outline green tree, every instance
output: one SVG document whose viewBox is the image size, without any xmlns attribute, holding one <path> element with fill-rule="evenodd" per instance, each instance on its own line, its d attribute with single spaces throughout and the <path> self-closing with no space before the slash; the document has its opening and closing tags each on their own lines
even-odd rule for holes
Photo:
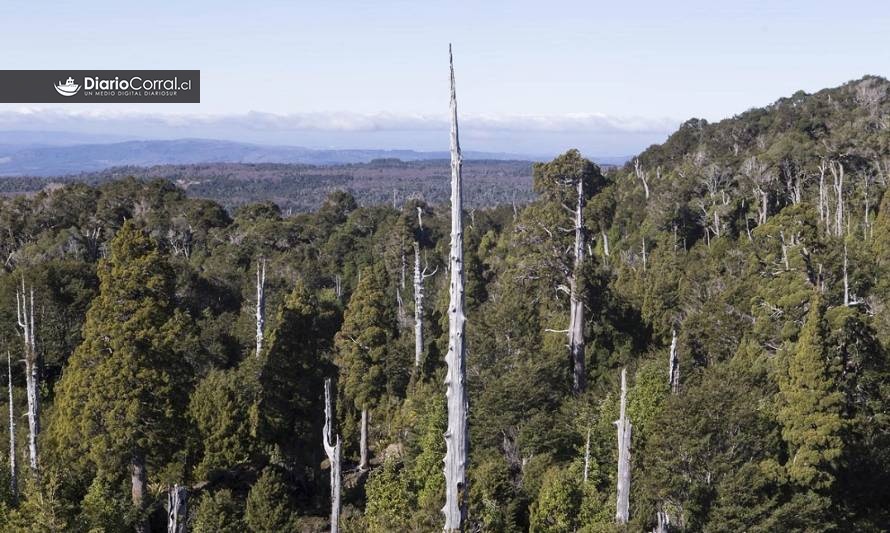
<svg viewBox="0 0 890 533">
<path fill-rule="evenodd" d="M 256 458 L 259 453 L 251 419 L 257 394 L 256 372 L 251 360 L 246 362 L 240 367 L 228 370 L 213 370 L 199 383 L 192 395 L 189 407 L 189 415 L 197 432 L 201 454 L 201 459 L 195 469 L 194 476 L 199 479 L 206 479 L 211 472 L 218 469 L 228 469 L 249 464 Z"/>
<path fill-rule="evenodd" d="M 198 498 L 191 529 L 195 533 L 241 533 L 244 529 L 244 522 L 241 517 L 242 509 L 239 503 L 234 497 L 231 491 L 227 489 L 222 489 L 212 493 L 206 492 Z"/>
<path fill-rule="evenodd" d="M 407 529 L 411 510 L 411 498 L 403 471 L 394 459 L 387 459 L 382 468 L 376 470 L 371 474 L 366 487 L 366 500 L 365 515 L 369 532 L 374 533 L 387 533 L 393 531 L 403 531 Z"/>
<path fill-rule="evenodd" d="M 185 335 L 186 318 L 176 310 L 173 298 L 173 272 L 154 240 L 145 235 L 133 222 L 126 222 L 112 242 L 109 258 L 99 264 L 100 291 L 87 313 L 82 342 L 73 355 L 58 387 L 58 395 L 51 424 L 56 452 L 76 464 L 83 458 L 103 471 L 131 477 L 133 506 L 142 510 L 146 504 L 148 472 L 153 468 L 160 468 L 173 459 L 180 447 L 189 375 L 177 350 L 177 340 Z M 143 519 L 138 519 L 137 528 L 145 528 Z"/>
<path fill-rule="evenodd" d="M 252 487 L 246 501 L 245 522 L 251 533 L 276 533 L 295 530 L 295 516 L 291 511 L 293 503 L 290 492 L 281 474 L 275 466 L 269 466 L 263 470 L 262 474 Z"/>
<path fill-rule="evenodd" d="M 834 483 L 834 467 L 843 450 L 841 434 L 844 425 L 841 416 L 842 395 L 836 384 L 839 373 L 829 360 L 826 351 L 826 331 L 821 300 L 818 295 L 812 298 L 807 318 L 793 353 L 789 355 L 787 372 L 779 381 L 781 403 L 777 416 L 783 426 L 782 435 L 789 448 L 789 458 L 786 468 L 791 479 L 802 486 L 811 489 L 827 489 Z"/>
<path fill-rule="evenodd" d="M 335 336 L 337 356 L 336 361 L 340 371 L 339 384 L 345 395 L 362 413 L 363 424 L 367 423 L 368 412 L 377 405 L 381 397 L 386 391 L 386 368 L 390 345 L 396 336 L 396 321 L 392 301 L 387 292 L 388 280 L 382 264 L 376 263 L 361 270 L 359 283 L 348 304 L 341 329 Z M 367 468 L 367 440 L 361 442 L 361 468 Z M 367 438 L 367 428 L 362 429 L 362 436 Z"/>
<path fill-rule="evenodd" d="M 582 494 L 578 484 L 578 474 L 565 468 L 553 467 L 548 470 L 543 479 L 543 483 L 536 500 L 531 508 L 530 532 L 547 533 L 558 533 L 574 531 L 577 527 Z"/>
<path fill-rule="evenodd" d="M 324 454 L 319 442 L 322 433 L 324 405 L 324 378 L 330 374 L 330 365 L 322 356 L 321 348 L 327 344 L 320 323 L 318 303 L 302 282 L 298 281 L 294 289 L 279 309 L 275 322 L 277 326 L 270 336 L 268 347 L 261 356 L 259 380 L 259 399 L 257 407 L 258 425 L 258 436 L 289 459 L 298 481 L 307 484 L 306 491 L 310 494 L 319 490 L 315 485 L 320 474 L 319 468 Z"/>
</svg>

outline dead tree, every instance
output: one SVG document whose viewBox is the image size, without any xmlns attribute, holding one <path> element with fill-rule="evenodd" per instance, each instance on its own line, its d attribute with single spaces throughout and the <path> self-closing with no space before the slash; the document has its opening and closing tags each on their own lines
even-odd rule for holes
<svg viewBox="0 0 890 533">
<path fill-rule="evenodd" d="M 466 472 L 469 447 L 467 415 L 468 411 L 468 399 L 465 388 L 466 369 L 465 365 L 466 349 L 465 345 L 464 282 L 463 247 L 461 156 L 458 128 L 455 80 L 451 48 L 449 44 L 450 80 L 451 84 L 450 97 L 451 126 L 450 137 L 451 172 L 451 239 L 449 263 L 450 272 L 449 331 L 449 342 L 446 357 L 447 371 L 445 380 L 448 417 L 448 423 L 445 435 L 446 451 L 444 462 L 446 501 L 442 511 L 444 515 L 444 531 L 448 533 L 464 531 L 468 502 Z"/>
<path fill-rule="evenodd" d="M 415 358 L 414 365 L 416 370 L 421 365 L 424 346 L 424 299 L 425 295 L 424 284 L 425 279 L 435 274 L 437 270 L 436 268 L 430 273 L 425 265 L 421 271 L 420 262 L 420 249 L 419 244 L 416 240 L 413 245 L 414 249 L 414 319 L 415 341 Z"/>
<path fill-rule="evenodd" d="M 575 225 L 574 262 L 573 270 L 569 280 L 570 298 L 570 318 L 568 336 L 570 355 L 573 366 L 573 392 L 580 395 L 587 387 L 584 353 L 585 349 L 584 333 L 585 313 L 581 283 L 586 234 L 583 221 L 584 195 L 584 177 L 578 179 L 577 188 L 577 199 L 575 213 Z"/>
<path fill-rule="evenodd" d="M 29 433 L 28 443 L 30 468 L 36 474 L 38 470 L 38 436 L 40 431 L 39 414 L 40 409 L 38 392 L 39 384 L 39 368 L 35 340 L 34 305 L 34 291 L 31 287 L 29 294 L 26 290 L 24 276 L 22 276 L 21 290 L 16 292 L 17 306 L 17 323 L 21 330 L 24 343 L 24 360 L 26 368 L 26 387 Z M 28 301 L 27 295 L 30 295 L 30 301 Z"/>
<path fill-rule="evenodd" d="M 650 192 L 648 182 L 648 177 L 647 173 L 643 169 L 638 159 L 634 159 L 634 171 L 636 176 L 641 182 L 644 188 L 645 199 L 649 200 Z"/>
<path fill-rule="evenodd" d="M 819 200 L 818 198 L 820 221 L 825 223 L 829 230 L 828 233 L 831 233 L 828 221 L 830 218 L 830 210 L 828 202 L 828 194 L 825 183 L 825 179 L 828 168 L 828 162 L 823 158 L 818 166 L 820 172 L 819 183 Z"/>
<path fill-rule="evenodd" d="M 7 351 L 8 375 L 8 400 L 9 422 L 9 456 L 10 478 L 10 489 L 13 506 L 18 503 L 18 473 L 16 459 L 16 448 L 15 419 L 13 399 L 13 391 L 11 369 L 11 355 Z"/>
<path fill-rule="evenodd" d="M 265 317 L 265 291 L 266 263 L 265 259 L 261 259 L 257 266 L 256 291 L 256 357 L 260 356 L 263 344 Z"/>
<path fill-rule="evenodd" d="M 187 507 L 188 491 L 185 486 L 175 484 L 168 490 L 167 513 L 168 533 L 185 533 L 187 529 L 188 510 Z"/>
<path fill-rule="evenodd" d="M 361 411 L 360 436 L 360 455 L 359 470 L 363 472 L 369 470 L 369 455 L 368 442 L 369 412 L 367 407 L 363 407 Z"/>
<path fill-rule="evenodd" d="M 147 477 L 145 459 L 142 454 L 137 452 L 133 454 L 130 460 L 131 492 L 131 500 L 134 508 L 141 512 L 144 508 L 145 497 L 147 489 Z M 135 525 L 135 529 L 137 533 L 149 533 L 151 529 L 150 524 L 147 517 L 141 516 Z"/>
<path fill-rule="evenodd" d="M 626 369 L 622 368 L 621 374 L 620 411 L 619 419 L 614 423 L 617 427 L 618 449 L 617 488 L 616 523 L 620 525 L 628 523 L 629 509 L 630 479 L 630 450 L 632 425 L 626 414 L 626 397 L 627 393 L 626 376 Z"/>
<path fill-rule="evenodd" d="M 676 394 L 679 390 L 679 374 L 680 370 L 679 365 L 679 357 L 677 351 L 677 333 L 676 328 L 672 328 L 672 339 L 670 347 L 669 364 L 669 385 L 672 393 Z"/>
<path fill-rule="evenodd" d="M 670 524 L 670 520 L 668 515 L 663 511 L 657 511 L 656 516 L 656 527 L 653 531 L 653 533 L 668 533 Z"/>
<path fill-rule="evenodd" d="M 336 440 L 332 441 L 333 412 L 331 386 L 331 378 L 325 379 L 325 421 L 323 429 L 323 445 L 330 464 L 331 517 L 330 520 L 331 524 L 330 533 L 339 533 L 340 496 L 341 490 L 341 444 L 339 435 L 336 436 Z"/>
<path fill-rule="evenodd" d="M 758 225 L 765 224 L 767 219 L 769 207 L 769 197 L 770 187 L 775 178 L 769 171 L 766 164 L 759 162 L 756 157 L 752 157 L 743 163 L 742 169 L 742 173 L 750 180 L 753 193 L 758 202 Z"/>
<path fill-rule="evenodd" d="M 585 447 L 584 461 L 583 472 L 583 481 L 586 485 L 589 475 L 590 453 L 590 436 L 591 430 L 588 426 Z"/>
<path fill-rule="evenodd" d="M 829 169 L 832 175 L 835 194 L 836 198 L 835 215 L 835 236 L 843 236 L 844 212 L 844 199 L 843 195 L 844 177 L 844 167 L 841 162 L 833 160 L 829 162 Z"/>
</svg>

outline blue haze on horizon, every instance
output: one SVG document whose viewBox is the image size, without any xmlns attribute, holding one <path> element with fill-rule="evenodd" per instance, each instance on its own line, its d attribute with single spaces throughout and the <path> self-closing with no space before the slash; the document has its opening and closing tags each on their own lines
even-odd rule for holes
<svg viewBox="0 0 890 533">
<path fill-rule="evenodd" d="M 0 5 L 0 69 L 202 69 L 202 104 L 114 104 L 40 105 L 0 104 L 0 130 L 65 131 L 129 138 L 203 137 L 317 148 L 370 148 L 439 150 L 447 148 L 447 43 L 454 42 L 463 146 L 469 150 L 551 155 L 573 145 L 592 155 L 627 155 L 663 139 L 690 116 L 716 121 L 802 90 L 811 92 L 869 74 L 890 75 L 890 47 L 886 47 L 890 2 L 850 0 L 842 4 L 820 0 L 713 2 L 704 0 L 603 2 L 594 1 L 388 2 L 335 1 L 314 3 L 265 0 L 243 2 L 198 0 L 141 2 L 8 0 Z"/>
</svg>

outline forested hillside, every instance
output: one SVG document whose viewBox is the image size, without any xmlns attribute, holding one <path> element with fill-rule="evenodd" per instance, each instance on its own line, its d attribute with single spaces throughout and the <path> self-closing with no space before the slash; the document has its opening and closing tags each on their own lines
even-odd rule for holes
<svg viewBox="0 0 890 533">
<path fill-rule="evenodd" d="M 885 531 L 890 529 L 890 282 L 890 195 L 885 195 L 890 164 L 890 82 L 869 77 L 810 95 L 802 93 L 714 124 L 694 119 L 623 167 L 605 172 L 573 150 L 533 168 L 533 201 L 465 211 L 462 221 L 469 446 L 466 531 L 502 532 L 707 531 Z M 312 212 L 287 215 L 273 202 L 247 204 L 229 211 L 211 200 L 192 198 L 170 181 L 124 179 L 96 185 L 74 184 L 0 200 L 0 346 L 10 354 L 10 439 L 0 439 L 0 530 L 16 531 L 146 531 L 166 528 L 168 508 L 194 532 L 329 531 L 332 499 L 342 499 L 338 525 L 343 532 L 441 531 L 443 522 L 446 407 L 444 357 L 449 348 L 449 250 L 452 221 L 447 204 L 402 199 L 359 206 L 353 194 L 335 190 Z M 331 465 L 342 470 L 342 490 L 330 491 Z M 466 173 L 466 201 L 479 193 Z M 327 417 L 325 379 L 332 380 Z"/>
</svg>

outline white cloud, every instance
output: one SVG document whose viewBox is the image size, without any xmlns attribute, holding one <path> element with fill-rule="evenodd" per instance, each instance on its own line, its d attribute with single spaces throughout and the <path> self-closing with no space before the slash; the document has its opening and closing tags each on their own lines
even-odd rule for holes
<svg viewBox="0 0 890 533">
<path fill-rule="evenodd" d="M 324 112 L 281 114 L 260 112 L 226 115 L 187 113 L 148 113 L 108 109 L 72 110 L 54 107 L 50 108 L 30 107 L 0 111 L 0 131 L 62 131 L 82 135 L 100 135 L 128 139 L 167 139 L 189 137 L 215 138 L 267 144 L 299 145 L 314 148 L 400 148 L 426 150 L 447 148 L 448 115 L 405 114 L 388 112 L 365 114 L 347 112 Z M 624 117 L 603 114 L 535 115 L 473 114 L 461 113 L 461 135 L 474 144 L 465 143 L 465 149 L 534 154 L 556 153 L 571 145 L 601 155 L 624 155 L 634 153 L 654 142 L 660 142 L 678 126 L 681 121 L 668 118 Z"/>
</svg>

